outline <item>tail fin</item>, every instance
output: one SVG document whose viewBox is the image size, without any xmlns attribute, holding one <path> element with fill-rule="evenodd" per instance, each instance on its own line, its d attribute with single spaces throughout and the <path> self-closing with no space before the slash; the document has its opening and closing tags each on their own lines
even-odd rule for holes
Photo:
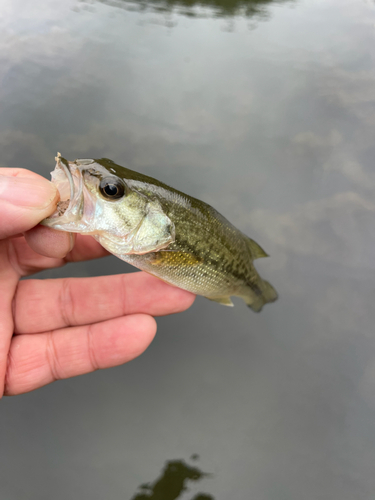
<svg viewBox="0 0 375 500">
<path fill-rule="evenodd" d="M 252 310 L 256 312 L 260 312 L 263 307 L 266 303 L 273 302 L 278 298 L 278 294 L 271 284 L 267 281 L 259 279 L 258 287 L 255 291 L 253 288 L 247 287 L 246 294 L 241 295 L 241 297 L 245 302 Z"/>
</svg>

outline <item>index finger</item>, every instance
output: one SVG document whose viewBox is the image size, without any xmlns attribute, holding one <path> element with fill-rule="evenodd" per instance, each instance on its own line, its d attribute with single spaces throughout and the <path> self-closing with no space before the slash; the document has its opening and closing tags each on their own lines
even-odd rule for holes
<svg viewBox="0 0 375 500">
<path fill-rule="evenodd" d="M 30 178 L 39 179 L 41 178 L 45 179 L 45 178 L 38 174 L 34 172 L 27 169 L 21 168 L 13 168 L 1 167 L 1 171 L 0 169 L 1 174 L 6 176 L 13 177 L 19 177 Z"/>
<path fill-rule="evenodd" d="M 33 237 L 29 238 L 29 233 L 33 233 L 34 230 L 25 233 L 25 237 L 20 237 L 12 239 L 12 244 L 17 260 L 18 268 L 21 276 L 27 276 L 45 270 L 64 266 L 67 262 L 75 262 L 100 258 L 109 254 L 96 240 L 90 236 L 77 235 L 76 242 L 73 249 L 64 257 L 51 256 L 50 252 L 51 248 L 51 240 L 48 233 L 58 233 L 50 228 L 40 227 L 46 232 L 42 236 L 38 234 L 39 242 L 36 248 L 32 241 Z M 59 237 L 53 244 L 56 248 L 58 247 Z M 42 254 L 38 252 L 40 245 L 44 250 Z M 61 236 L 68 237 L 68 233 L 61 233 Z M 66 250 L 70 250 L 68 241 Z"/>
</svg>

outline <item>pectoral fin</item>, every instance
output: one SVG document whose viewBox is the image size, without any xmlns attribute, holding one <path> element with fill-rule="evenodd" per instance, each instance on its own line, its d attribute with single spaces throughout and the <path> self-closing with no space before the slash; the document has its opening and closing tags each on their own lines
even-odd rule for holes
<svg viewBox="0 0 375 500">
<path fill-rule="evenodd" d="M 132 240 L 132 253 L 141 254 L 157 251 L 166 247 L 175 240 L 175 228 L 173 223 L 165 213 L 159 203 L 155 201 L 148 203 L 148 213 L 143 219 Z"/>
</svg>

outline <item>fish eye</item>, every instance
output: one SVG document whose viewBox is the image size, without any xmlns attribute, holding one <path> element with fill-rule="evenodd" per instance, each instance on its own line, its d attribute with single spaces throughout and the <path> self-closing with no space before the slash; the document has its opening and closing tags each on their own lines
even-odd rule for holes
<svg viewBox="0 0 375 500">
<path fill-rule="evenodd" d="M 112 200 L 117 200 L 123 197 L 125 193 L 125 187 L 121 180 L 117 178 L 113 177 L 107 177 L 102 179 L 100 183 L 99 188 L 101 194 L 105 199 Z"/>
</svg>

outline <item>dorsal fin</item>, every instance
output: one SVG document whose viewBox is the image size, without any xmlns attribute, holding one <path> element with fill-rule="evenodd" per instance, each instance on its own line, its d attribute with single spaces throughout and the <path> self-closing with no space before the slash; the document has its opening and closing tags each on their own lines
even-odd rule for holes
<svg viewBox="0 0 375 500">
<path fill-rule="evenodd" d="M 248 249 L 253 259 L 268 257 L 268 255 L 260 246 L 260 245 L 250 238 L 246 236 L 244 236 L 245 241 Z"/>
</svg>

